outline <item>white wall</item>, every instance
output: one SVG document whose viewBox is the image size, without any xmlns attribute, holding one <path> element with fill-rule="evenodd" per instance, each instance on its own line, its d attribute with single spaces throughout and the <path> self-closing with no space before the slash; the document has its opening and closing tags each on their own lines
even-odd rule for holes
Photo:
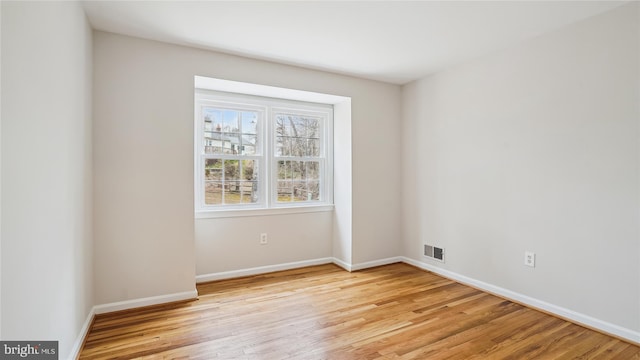
<svg viewBox="0 0 640 360">
<path fill-rule="evenodd" d="M 93 304 L 92 288 L 91 167 L 91 32 L 79 3 L 2 3 L 1 115 L 2 119 L 1 160 L 2 271 L 1 288 L 2 336 L 3 340 L 60 340 L 60 359 L 67 356 Z"/>
<path fill-rule="evenodd" d="M 229 271 L 330 257 L 332 256 L 332 230 L 333 214 L 329 212 L 312 213 L 209 219 L 196 219 L 196 273 L 200 275 L 211 274 Z M 268 245 L 259 245 L 259 234 L 263 232 L 268 234 Z"/>
<path fill-rule="evenodd" d="M 351 131 L 353 142 L 352 174 L 353 178 L 353 222 L 352 263 L 355 265 L 399 255 L 401 247 L 400 213 L 401 209 L 401 162 L 399 158 L 401 146 L 401 97 L 397 86 L 385 85 L 384 91 L 378 91 L 374 86 L 363 86 L 353 90 L 350 95 L 353 99 L 352 110 L 353 121 Z"/>
<path fill-rule="evenodd" d="M 181 66 L 179 61 L 152 54 L 130 42 L 114 48 L 106 35 L 94 32 L 94 211 L 96 303 L 100 304 L 193 291 L 195 274 L 193 208 L 192 116 L 178 105 L 190 104 L 193 108 L 193 76 L 181 83 L 180 74 L 172 70 Z"/>
<path fill-rule="evenodd" d="M 640 331 L 640 267 L 639 198 L 640 194 L 639 101 L 639 27 L 638 4 L 634 3 L 530 41 L 493 56 L 486 57 L 403 86 L 404 154 L 403 235 L 405 256 L 429 263 L 421 254 L 423 242 L 446 247 L 446 264 L 431 263 L 447 270 L 572 310 L 633 331 Z M 525 250 L 537 253 L 536 268 L 524 267 L 523 260 Z"/>
<path fill-rule="evenodd" d="M 334 207 L 332 226 L 333 230 L 332 239 L 332 256 L 343 266 L 349 267 L 353 262 L 352 252 L 353 244 L 353 198 L 352 194 L 353 182 L 352 159 L 353 161 L 352 126 L 352 121 L 336 121 L 336 119 L 350 119 L 352 115 L 351 101 L 334 105 L 334 137 L 333 141 L 334 151 L 334 159 L 333 163 L 334 169 Z M 399 217 L 396 224 L 399 227 Z"/>
<path fill-rule="evenodd" d="M 193 220 L 193 76 L 198 75 L 352 97 L 353 220 L 352 245 L 356 261 L 366 261 L 399 255 L 399 184 L 397 154 L 390 150 L 399 147 L 400 127 L 390 125 L 399 118 L 401 89 L 397 86 L 195 49 L 100 32 L 94 32 L 95 106 L 95 222 L 97 303 L 104 303 L 184 291 L 193 288 L 195 267 L 199 275 L 332 256 L 333 221 L 331 213 L 321 213 L 275 216 Z M 269 245 L 260 246 L 258 241 L 259 232 L 269 232 Z M 377 188 L 385 193 L 376 194 Z"/>
<path fill-rule="evenodd" d="M 1 225 L 2 221 L 1 209 L 2 199 L 1 201 L 2 195 L 2 180 L 2 140 L 1 142 L 2 137 L 1 133 L 2 123 L 2 92 L 1 90 L 2 86 L 0 86 L 0 339 L 2 339 L 2 316 L 1 318 L 2 310 L 2 272 L 2 257 L 1 253 L 2 243 L 2 229 Z M 0 84 L 2 84 L 2 70 L 1 72 L 2 64 L 2 35 L 1 37 L 2 29 L 2 7 L 0 4 Z"/>
</svg>

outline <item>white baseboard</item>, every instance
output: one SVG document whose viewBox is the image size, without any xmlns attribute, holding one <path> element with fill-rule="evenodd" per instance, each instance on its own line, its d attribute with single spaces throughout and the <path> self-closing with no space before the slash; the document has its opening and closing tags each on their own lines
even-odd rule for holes
<svg viewBox="0 0 640 360">
<path fill-rule="evenodd" d="M 640 332 L 635 331 L 583 314 L 537 299 L 506 289 L 487 283 L 444 269 L 406 257 L 401 257 L 401 261 L 414 266 L 437 274 L 456 281 L 505 298 L 545 312 L 550 313 L 573 322 L 632 342 L 636 344 L 640 344 Z"/>
<path fill-rule="evenodd" d="M 346 262 L 334 257 L 333 259 L 332 257 L 332 262 L 336 265 L 342 268 L 347 271 L 351 272 L 352 270 L 352 265 Z"/>
<path fill-rule="evenodd" d="M 334 258 L 326 257 L 328 258 L 323 258 L 301 261 L 287 263 L 281 264 L 264 266 L 244 269 L 234 270 L 216 273 L 206 274 L 196 276 L 196 283 L 202 283 L 212 281 L 235 278 L 254 275 L 262 274 L 271 272 L 287 270 L 304 267 L 317 265 L 328 264 L 334 262 Z"/>
<path fill-rule="evenodd" d="M 262 274 L 279 271 L 294 269 L 309 266 L 319 265 L 332 263 L 350 272 L 378 266 L 386 265 L 403 261 L 402 257 L 395 257 L 366 262 L 353 265 L 334 257 L 329 257 L 295 262 L 243 269 L 200 275 L 196 275 L 196 283 L 200 283 L 241 277 Z"/>
<path fill-rule="evenodd" d="M 374 267 L 386 265 L 400 262 L 404 262 L 402 257 L 390 257 L 392 258 L 387 258 L 378 260 L 370 261 L 362 263 L 355 264 L 351 266 L 352 271 L 355 271 Z"/>
<path fill-rule="evenodd" d="M 88 334 L 91 325 L 95 315 L 95 307 L 92 307 L 89 312 L 85 321 L 72 347 L 71 351 L 68 357 L 68 360 L 76 360 L 79 356 L 85 339 Z"/>
<path fill-rule="evenodd" d="M 129 300 L 105 304 L 95 306 L 93 310 L 95 314 L 100 314 L 136 308 L 167 303 L 179 301 L 196 299 L 198 295 L 197 291 L 195 288 L 194 290 L 185 292 L 163 295 Z"/>
</svg>

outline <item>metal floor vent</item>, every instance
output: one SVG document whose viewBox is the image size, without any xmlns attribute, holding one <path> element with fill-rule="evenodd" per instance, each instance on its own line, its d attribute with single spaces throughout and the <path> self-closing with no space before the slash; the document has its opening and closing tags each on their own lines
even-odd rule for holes
<svg viewBox="0 0 640 360">
<path fill-rule="evenodd" d="M 430 245 L 424 245 L 424 255 L 427 257 L 432 258 L 439 261 L 444 262 L 444 249 L 439 247 L 437 247 Z"/>
</svg>

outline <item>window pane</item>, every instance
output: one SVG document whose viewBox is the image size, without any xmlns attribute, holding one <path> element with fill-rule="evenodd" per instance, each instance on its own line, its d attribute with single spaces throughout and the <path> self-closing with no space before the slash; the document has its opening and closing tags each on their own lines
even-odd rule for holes
<svg viewBox="0 0 640 360">
<path fill-rule="evenodd" d="M 216 181 L 209 181 L 205 183 L 205 205 L 217 205 L 222 204 L 222 182 Z"/>
<path fill-rule="evenodd" d="M 289 123 L 290 127 L 289 128 L 290 132 L 289 134 L 290 136 L 302 138 L 307 137 L 307 120 L 299 116 L 289 116 Z"/>
<path fill-rule="evenodd" d="M 276 121 L 275 126 L 276 134 L 282 136 L 289 136 L 289 123 L 287 120 L 286 116 L 282 115 L 276 115 Z"/>
<path fill-rule="evenodd" d="M 239 181 L 225 181 L 224 186 L 224 204 L 236 204 L 240 203 L 241 197 L 241 189 Z"/>
<path fill-rule="evenodd" d="M 258 139 L 256 135 L 244 134 L 243 134 L 241 138 L 242 142 L 240 150 L 242 155 L 256 155 L 257 139 Z"/>
<path fill-rule="evenodd" d="M 320 200 L 319 194 L 320 196 L 319 185 L 319 181 L 310 181 L 307 183 L 308 189 L 308 199 L 306 200 L 312 201 L 316 201 Z"/>
<path fill-rule="evenodd" d="M 242 171 L 241 194 L 241 203 L 254 203 L 258 202 L 258 196 L 259 198 L 258 189 L 258 175 L 259 171 L 258 166 L 258 162 L 254 160 L 242 160 L 241 163 Z"/>
<path fill-rule="evenodd" d="M 240 179 L 240 175 L 239 160 L 224 160 L 224 181 L 238 180 Z"/>
<path fill-rule="evenodd" d="M 320 155 L 320 140 L 318 139 L 307 139 L 306 148 L 306 156 L 310 156 L 319 157 Z"/>
<path fill-rule="evenodd" d="M 306 127 L 306 136 L 309 138 L 313 138 L 318 139 L 320 136 L 320 123 L 321 123 L 319 118 L 307 118 Z"/>
<path fill-rule="evenodd" d="M 305 162 L 297 161 L 291 161 L 291 178 L 297 180 L 304 179 L 305 171 Z"/>
<path fill-rule="evenodd" d="M 280 202 L 288 202 L 292 201 L 292 182 L 287 180 L 278 180 L 277 183 L 277 201 Z"/>
<path fill-rule="evenodd" d="M 240 134 L 234 133 L 224 133 L 220 134 L 222 139 L 221 143 L 222 145 L 222 153 L 227 154 L 233 155 L 237 155 L 239 151 L 240 147 Z"/>
<path fill-rule="evenodd" d="M 207 136 L 205 136 L 203 144 L 204 144 L 204 153 L 207 154 L 221 154 L 222 152 L 222 148 L 219 133 L 218 134 L 214 133 L 212 133 Z"/>
<path fill-rule="evenodd" d="M 316 161 L 309 161 L 305 163 L 305 179 L 308 180 L 319 180 L 320 178 L 320 163 Z"/>
<path fill-rule="evenodd" d="M 278 156 L 289 156 L 291 153 L 291 139 L 288 137 L 278 136 L 276 139 L 276 144 L 275 155 Z"/>
<path fill-rule="evenodd" d="M 204 127 L 203 136 L 204 153 L 209 154 L 221 153 L 222 150 L 220 133 L 222 126 L 222 113 L 219 109 L 208 107 L 203 107 L 202 110 L 204 119 L 203 124 Z"/>
<path fill-rule="evenodd" d="M 300 157 L 306 155 L 306 139 L 302 138 L 293 137 L 290 141 L 291 141 L 291 152 L 290 156 L 296 156 Z"/>
<path fill-rule="evenodd" d="M 250 181 L 259 179 L 258 178 L 258 176 L 257 161 L 253 160 L 243 160 L 241 161 L 242 171 L 242 179 Z"/>
<path fill-rule="evenodd" d="M 222 131 L 226 133 L 235 133 L 239 132 L 238 117 L 238 112 L 233 110 L 223 110 L 223 120 Z"/>
<path fill-rule="evenodd" d="M 255 181 L 243 181 L 241 184 L 241 203 L 256 203 L 258 200 L 258 183 Z"/>
<path fill-rule="evenodd" d="M 242 127 L 241 131 L 246 134 L 257 134 L 257 126 L 258 114 L 255 112 L 246 112 L 246 111 L 241 113 L 242 119 Z"/>
<path fill-rule="evenodd" d="M 278 169 L 277 174 L 277 179 L 280 180 L 285 180 L 289 178 L 289 161 L 278 161 L 277 164 Z"/>
<path fill-rule="evenodd" d="M 222 119 L 222 111 L 219 109 L 207 107 L 202 108 L 204 120 L 204 128 L 205 132 L 208 131 L 221 131 L 223 122 Z"/>
<path fill-rule="evenodd" d="M 293 184 L 293 201 L 307 201 L 308 193 L 307 187 L 305 182 L 301 181 L 294 181 Z"/>
<path fill-rule="evenodd" d="M 216 159 L 205 159 L 205 180 L 222 180 L 222 160 Z"/>
</svg>

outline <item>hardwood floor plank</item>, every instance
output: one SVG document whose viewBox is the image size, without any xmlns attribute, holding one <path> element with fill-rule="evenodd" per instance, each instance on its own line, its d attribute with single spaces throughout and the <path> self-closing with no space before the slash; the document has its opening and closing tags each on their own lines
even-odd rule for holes
<svg viewBox="0 0 640 360">
<path fill-rule="evenodd" d="M 640 347 L 619 340 L 404 264 L 394 264 L 351 273 L 329 264 L 236 279 L 225 280 L 198 285 L 199 299 L 195 301 L 171 304 L 96 316 L 79 359 L 366 359 L 640 359 Z"/>
</svg>

